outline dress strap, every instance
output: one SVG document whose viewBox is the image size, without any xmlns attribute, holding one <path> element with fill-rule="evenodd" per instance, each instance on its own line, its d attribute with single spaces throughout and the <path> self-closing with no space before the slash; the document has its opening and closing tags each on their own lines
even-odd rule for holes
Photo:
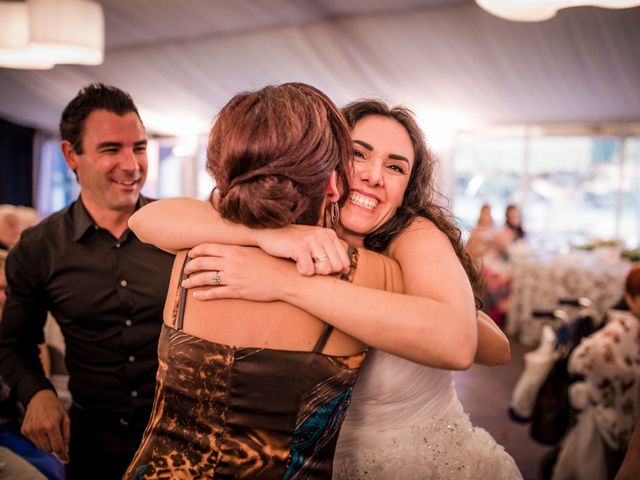
<svg viewBox="0 0 640 480">
<path fill-rule="evenodd" d="M 349 281 L 353 281 L 353 274 L 357 265 L 358 252 L 355 247 L 349 246 L 347 253 L 349 257 L 350 265 L 349 271 L 341 275 L 340 278 L 342 280 Z M 321 353 L 325 346 L 333 330 L 333 326 L 329 324 L 325 324 L 323 330 L 314 347 L 313 352 L 316 353 Z"/>
<path fill-rule="evenodd" d="M 187 289 L 181 286 L 182 281 L 186 279 L 187 277 L 184 272 L 185 267 L 187 263 L 190 259 L 187 252 L 180 272 L 179 301 L 177 314 L 177 318 L 174 323 L 176 326 L 176 330 L 182 330 L 184 322 L 184 313 L 186 301 L 187 294 Z"/>
</svg>

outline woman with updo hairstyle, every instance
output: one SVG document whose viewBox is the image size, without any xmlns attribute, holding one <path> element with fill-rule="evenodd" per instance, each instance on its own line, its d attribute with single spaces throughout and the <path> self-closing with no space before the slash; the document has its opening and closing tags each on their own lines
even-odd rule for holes
<svg viewBox="0 0 640 480">
<path fill-rule="evenodd" d="M 180 285 L 189 252 L 180 250 L 177 255 L 171 277 L 159 343 L 159 365 L 154 406 L 140 446 L 124 478 L 131 479 L 154 478 L 244 478 L 249 479 L 330 478 L 335 445 L 357 373 L 365 357 L 364 345 L 301 309 L 282 302 L 262 302 L 230 299 L 204 302 L 189 294 Z M 291 83 L 236 95 L 220 112 L 210 134 L 207 165 L 218 185 L 211 198 L 214 209 L 209 213 L 223 231 L 237 223 L 256 228 L 283 227 L 292 224 L 318 225 L 326 223 L 324 211 L 341 200 L 338 185 L 344 189 L 350 152 L 349 131 L 340 112 L 321 91 L 303 84 Z M 352 249 L 345 257 L 349 268 L 338 279 L 377 288 L 401 291 L 401 276 L 397 264 L 379 254 Z M 259 249 L 223 246 L 250 264 L 255 255 L 264 255 Z M 222 265 L 219 272 L 211 275 L 212 284 L 225 284 Z M 197 213 L 185 209 L 183 218 L 200 218 Z M 132 217 L 131 228 L 146 237 Z"/>
<path fill-rule="evenodd" d="M 207 168 L 217 183 L 219 195 L 217 209 L 223 218 L 252 227 L 282 227 L 292 224 L 317 225 L 320 208 L 325 200 L 326 182 L 319 181 L 335 170 L 342 190 L 341 201 L 348 195 L 348 181 L 347 170 L 350 157 L 350 139 L 341 115 L 326 96 L 315 88 L 300 84 L 289 84 L 281 87 L 267 87 L 251 95 L 237 95 L 223 108 L 210 134 Z M 279 112 L 271 117 L 270 112 Z"/>
</svg>

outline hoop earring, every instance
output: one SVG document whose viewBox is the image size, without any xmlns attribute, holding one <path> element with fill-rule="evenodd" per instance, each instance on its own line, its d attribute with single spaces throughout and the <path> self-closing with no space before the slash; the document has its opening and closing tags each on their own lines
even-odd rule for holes
<svg viewBox="0 0 640 480">
<path fill-rule="evenodd" d="M 335 202 L 331 204 L 331 215 L 332 223 L 334 228 L 337 227 L 339 220 L 340 214 L 340 210 L 339 205 Z"/>
<path fill-rule="evenodd" d="M 338 225 L 338 220 L 340 220 L 340 208 L 336 202 L 332 202 L 325 210 L 324 217 L 324 228 L 336 228 Z"/>
</svg>

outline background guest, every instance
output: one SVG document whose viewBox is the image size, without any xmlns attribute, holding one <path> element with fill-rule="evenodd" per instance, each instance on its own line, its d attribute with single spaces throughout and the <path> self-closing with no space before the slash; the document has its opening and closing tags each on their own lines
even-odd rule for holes
<svg viewBox="0 0 640 480">
<path fill-rule="evenodd" d="M 625 287 L 625 299 L 630 311 L 610 311 L 607 323 L 604 327 L 583 340 L 570 356 L 568 369 L 571 373 L 584 376 L 584 382 L 579 382 L 573 386 L 570 395 L 572 405 L 581 411 L 577 424 L 566 436 L 553 475 L 554 480 L 568 479 L 613 478 L 621 465 L 634 429 L 640 417 L 640 264 L 636 264 L 628 274 Z"/>
<path fill-rule="evenodd" d="M 33 208 L 21 206 L 16 206 L 8 204 L 0 205 L 0 248 L 6 250 L 15 245 L 18 241 L 22 231 L 36 224 L 39 220 L 37 211 Z"/>
<path fill-rule="evenodd" d="M 522 216 L 518 207 L 514 205 L 508 205 L 505 210 L 505 224 L 493 233 L 489 247 L 485 249 L 483 257 L 483 268 L 482 273 L 486 283 L 486 291 L 484 309 L 501 328 L 505 327 L 507 313 L 509 309 L 511 278 L 511 262 L 514 251 L 519 241 L 525 238 L 525 232 L 522 225 Z"/>
<path fill-rule="evenodd" d="M 491 212 L 491 208 L 489 204 L 486 203 L 482 205 L 476 225 L 472 230 L 466 245 L 466 249 L 473 258 L 477 260 L 482 258 L 485 253 L 492 247 L 493 237 L 495 233 L 495 227 Z"/>
<path fill-rule="evenodd" d="M 20 235 L 20 222 L 17 214 L 16 213 L 16 208 L 12 205 L 0 205 L 0 248 L 6 250 L 7 250 L 17 243 Z"/>
<path fill-rule="evenodd" d="M 510 256 L 510 250 L 514 242 L 525 238 L 526 234 L 523 225 L 523 221 L 521 211 L 516 205 L 510 204 L 505 208 L 505 224 L 497 231 L 493 237 L 493 244 L 498 250 L 501 256 L 506 260 L 508 260 Z"/>
</svg>

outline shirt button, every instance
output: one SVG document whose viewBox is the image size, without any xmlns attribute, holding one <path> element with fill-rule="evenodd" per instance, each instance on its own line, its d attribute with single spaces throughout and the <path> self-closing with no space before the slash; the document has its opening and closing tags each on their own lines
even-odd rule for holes
<svg viewBox="0 0 640 480">
<path fill-rule="evenodd" d="M 130 395 L 132 396 L 130 397 L 136 398 L 138 396 L 138 392 L 134 390 L 135 391 L 131 391 Z"/>
<path fill-rule="evenodd" d="M 121 244 L 120 243 L 116 243 L 115 246 L 116 248 L 120 248 L 121 246 Z"/>
<path fill-rule="evenodd" d="M 126 280 L 122 280 L 121 279 L 120 284 L 122 287 L 127 287 L 128 283 Z"/>
<path fill-rule="evenodd" d="M 128 328 L 129 327 L 132 325 L 132 321 L 130 319 L 126 319 L 128 320 L 125 320 L 125 324 Z"/>
<path fill-rule="evenodd" d="M 135 362 L 135 356 L 132 355 L 128 357 L 128 361 L 131 363 Z"/>
<path fill-rule="evenodd" d="M 96 225 L 94 225 L 94 230 L 99 230 L 99 227 Z"/>
</svg>

